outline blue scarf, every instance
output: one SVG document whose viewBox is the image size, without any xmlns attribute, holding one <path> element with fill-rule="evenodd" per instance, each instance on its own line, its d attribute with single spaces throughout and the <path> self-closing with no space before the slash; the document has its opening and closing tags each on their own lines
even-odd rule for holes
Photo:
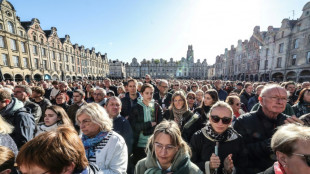
<svg viewBox="0 0 310 174">
<path fill-rule="evenodd" d="M 102 141 L 108 134 L 108 132 L 99 132 L 94 138 L 90 138 L 87 136 L 83 134 L 82 136 L 82 140 L 85 150 L 87 159 L 91 158 L 89 157 L 94 157 L 95 155 L 95 149 L 96 145 Z"/>
</svg>

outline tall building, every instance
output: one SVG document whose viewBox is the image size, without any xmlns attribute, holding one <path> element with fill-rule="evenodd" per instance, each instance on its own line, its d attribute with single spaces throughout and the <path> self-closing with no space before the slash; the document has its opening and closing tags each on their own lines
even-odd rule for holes
<svg viewBox="0 0 310 174">
<path fill-rule="evenodd" d="M 64 80 L 73 80 L 85 78 L 92 79 L 99 79 L 109 75 L 109 68 L 107 54 L 96 53 L 94 48 L 90 49 L 86 48 L 83 45 L 73 44 L 72 45 L 69 34 L 62 38 L 57 35 L 57 28 L 52 27 L 48 30 L 43 30 L 38 19 L 34 18 L 30 21 L 20 21 L 20 17 L 16 16 L 16 11 L 13 5 L 8 0 L 1 0 L 0 5 L 0 52 L 2 60 L 0 64 L 1 69 L 4 76 L 5 80 L 17 80 L 15 81 L 25 80 L 29 81 L 34 79 L 37 80 L 45 79 Z"/>
</svg>

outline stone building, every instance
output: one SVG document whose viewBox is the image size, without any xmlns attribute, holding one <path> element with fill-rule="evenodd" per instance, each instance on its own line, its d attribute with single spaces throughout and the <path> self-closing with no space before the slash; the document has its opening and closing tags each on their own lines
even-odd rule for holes
<svg viewBox="0 0 310 174">
<path fill-rule="evenodd" d="M 194 61 L 194 54 L 193 45 L 188 46 L 187 54 L 186 58 L 182 57 L 180 61 L 175 61 L 171 57 L 169 61 L 162 59 L 153 59 L 149 60 L 143 59 L 139 64 L 136 58 L 133 58 L 131 63 L 126 63 L 126 75 L 132 77 L 136 78 L 140 78 L 145 77 L 146 74 L 150 74 L 154 78 L 182 78 L 208 79 L 208 65 L 206 59 L 201 63 L 199 58 L 195 64 Z"/>
<path fill-rule="evenodd" d="M 116 61 L 109 60 L 109 73 L 110 71 L 109 77 L 112 78 L 125 78 L 126 76 L 125 63 L 121 62 L 123 61 L 115 60 Z"/>
<path fill-rule="evenodd" d="M 249 41 L 247 40 L 243 41 L 239 40 L 236 49 L 232 46 L 230 50 L 225 49 L 225 54 L 216 57 L 216 63 L 214 64 L 215 72 L 215 78 L 230 80 L 264 81 L 274 80 L 275 81 L 284 81 L 291 80 L 301 82 L 310 80 L 310 1 L 302 9 L 303 12 L 299 19 L 295 20 L 285 19 L 282 20 L 282 24 L 280 28 L 274 28 L 273 26 L 269 26 L 266 31 L 261 31 L 259 26 L 255 27 Z M 232 63 L 234 68 L 233 76 L 231 74 Z"/>
<path fill-rule="evenodd" d="M 5 80 L 14 80 L 19 81 L 24 79 L 28 81 L 35 79 L 36 80 L 46 79 L 73 80 L 85 78 L 92 79 L 98 79 L 107 76 L 109 73 L 109 68 L 107 54 L 96 53 L 95 48 L 89 49 L 85 49 L 84 46 L 78 46 L 78 44 L 71 44 L 70 37 L 68 34 L 64 38 L 60 38 L 57 33 L 57 29 L 53 27 L 49 30 L 43 30 L 38 19 L 34 18 L 30 21 L 20 21 L 20 18 L 16 16 L 16 11 L 11 3 L 5 0 L 0 1 L 1 8 L 0 13 L 0 52 L 2 59 L 0 62 L 0 66 Z"/>
</svg>

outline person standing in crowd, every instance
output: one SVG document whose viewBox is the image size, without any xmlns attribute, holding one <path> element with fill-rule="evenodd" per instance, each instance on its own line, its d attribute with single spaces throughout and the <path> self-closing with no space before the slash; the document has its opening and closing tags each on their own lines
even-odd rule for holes
<svg viewBox="0 0 310 174">
<path fill-rule="evenodd" d="M 60 127 L 56 130 L 47 132 L 41 134 L 30 141 L 22 147 L 16 159 L 16 163 L 21 173 L 30 174 L 46 174 L 44 173 L 58 174 L 62 173 L 69 174 L 102 174 L 102 171 L 94 164 L 88 162 L 86 156 L 82 141 L 76 132 L 72 127 Z"/>
<path fill-rule="evenodd" d="M 242 136 L 246 145 L 245 147 L 249 161 L 247 172 L 250 173 L 255 173 L 263 171 L 273 164 L 274 160 L 270 147 L 270 139 L 274 132 L 276 127 L 283 125 L 285 121 L 292 122 L 302 122 L 294 116 L 290 118 L 286 115 L 282 114 L 285 109 L 287 101 L 287 94 L 285 89 L 280 86 L 276 85 L 269 85 L 264 87 L 259 97 L 260 106 L 257 111 L 248 113 L 243 115 L 236 120 L 234 125 L 234 129 Z"/>
<path fill-rule="evenodd" d="M 6 122 L 3 118 L 4 117 L 0 116 L 0 146 L 4 146 L 10 148 L 16 156 L 18 152 L 18 150 L 16 144 L 12 138 L 11 138 L 9 134 L 11 134 L 13 131 L 14 127 Z M 1 169 L 0 172 L 1 174 Z"/>
<path fill-rule="evenodd" d="M 45 81 L 41 82 L 42 89 L 43 88 L 45 91 L 44 97 L 49 99 L 51 92 L 52 88 L 50 88 L 50 83 Z M 27 84 L 26 86 L 28 86 Z"/>
<path fill-rule="evenodd" d="M 193 82 L 190 89 L 191 89 L 191 91 L 195 93 L 198 89 L 199 91 L 199 87 L 197 83 L 195 82 Z"/>
<path fill-rule="evenodd" d="M 217 80 L 214 82 L 214 86 L 218 94 L 219 98 L 219 100 L 224 101 L 225 101 L 227 96 L 228 96 L 227 92 L 222 89 L 222 82 L 221 80 Z"/>
<path fill-rule="evenodd" d="M 234 120 L 240 116 L 241 115 L 246 113 L 241 109 L 241 105 L 240 98 L 237 96 L 229 96 L 227 97 L 225 102 L 229 104 L 231 107 L 233 111 L 233 120 Z"/>
<path fill-rule="evenodd" d="M 46 98 L 50 100 L 50 101 L 54 103 L 55 101 L 56 96 L 59 92 L 58 83 L 58 81 L 53 81 L 52 83 L 53 87 L 50 92 L 50 95 L 48 97 L 44 97 Z"/>
<path fill-rule="evenodd" d="M 169 86 L 169 84 L 167 80 L 160 80 L 158 86 L 158 92 L 154 94 L 154 100 L 162 107 L 163 111 L 166 111 L 168 106 L 171 104 L 171 100 L 172 94 L 168 92 Z"/>
<path fill-rule="evenodd" d="M 294 107 L 292 107 L 296 116 L 299 117 L 305 114 L 310 113 L 310 88 L 304 88 L 300 93 L 295 105 L 292 106 Z"/>
<path fill-rule="evenodd" d="M 251 110 L 255 104 L 259 103 L 258 98 L 260 94 L 262 89 L 263 89 L 264 86 L 263 85 L 259 85 L 257 87 L 256 86 L 255 95 L 251 97 L 248 101 L 247 110 L 250 111 L 251 111 Z"/>
<path fill-rule="evenodd" d="M 147 155 L 146 157 L 138 162 L 135 169 L 135 174 L 143 174 L 147 173 L 152 174 L 158 173 L 189 174 L 203 174 L 203 172 L 193 163 L 190 160 L 191 151 L 189 146 L 187 144 L 181 137 L 181 133 L 177 124 L 173 121 L 164 121 L 157 125 L 151 137 L 149 138 L 146 151 Z"/>
<path fill-rule="evenodd" d="M 103 107 L 105 106 L 106 100 L 106 91 L 102 88 L 97 88 L 94 92 L 93 94 L 94 98 L 94 102 L 98 104 Z"/>
<path fill-rule="evenodd" d="M 125 89 L 123 85 L 121 85 L 117 87 L 117 96 L 121 99 L 125 97 L 125 92 L 126 94 Z"/>
<path fill-rule="evenodd" d="M 289 93 L 288 103 L 292 106 L 293 106 L 296 101 L 298 98 L 299 97 L 295 95 L 296 89 L 296 84 L 292 81 L 288 81 L 290 82 L 286 82 L 285 87 L 285 88 Z"/>
<path fill-rule="evenodd" d="M 104 81 L 104 87 L 105 85 L 104 89 L 107 91 L 111 90 L 112 92 L 113 90 L 114 94 L 117 94 L 117 87 L 112 85 L 111 82 L 112 81 L 108 78 L 105 78 Z"/>
<path fill-rule="evenodd" d="M 309 156 L 310 152 L 309 148 L 310 140 L 310 128 L 308 127 L 293 124 L 289 124 L 280 127 L 272 137 L 271 142 L 271 147 L 276 156 L 277 161 L 269 168 L 263 172 L 258 174 L 304 174 L 309 173 L 310 169 L 310 158 Z"/>
<path fill-rule="evenodd" d="M 150 137 L 154 130 L 155 126 L 161 122 L 163 118 L 162 116 L 162 112 L 163 112 L 159 104 L 155 102 L 154 103 L 153 97 L 154 87 L 151 85 L 146 83 L 142 86 L 141 91 L 142 97 L 138 99 L 137 105 L 133 108 L 130 115 L 128 119 L 130 122 L 133 129 L 134 142 L 133 145 L 133 164 L 136 164 L 138 161 L 146 156 L 144 150 L 146 146 L 148 138 Z"/>
<path fill-rule="evenodd" d="M 180 90 L 181 88 L 180 89 L 181 85 L 179 81 L 175 81 L 173 85 L 173 88 L 174 92 Z"/>
<path fill-rule="evenodd" d="M 84 105 L 77 111 L 76 118 L 82 132 L 82 140 L 85 150 L 88 161 L 94 163 L 105 173 L 126 173 L 128 161 L 128 155 L 126 143 L 122 136 L 112 130 L 113 124 L 107 113 L 103 107 L 96 103 L 89 103 L 91 104 Z"/>
<path fill-rule="evenodd" d="M 70 88 L 68 88 L 68 83 L 63 81 L 59 82 L 59 93 L 64 93 L 68 96 L 68 100 L 66 101 L 69 106 L 70 104 L 71 106 L 72 102 L 73 93 Z"/>
<path fill-rule="evenodd" d="M 86 87 L 86 91 L 85 100 L 87 103 L 91 103 L 94 102 L 93 94 L 94 90 L 93 86 L 91 84 L 87 84 Z"/>
<path fill-rule="evenodd" d="M 252 91 L 253 93 L 253 87 L 251 83 L 247 83 L 244 85 L 244 89 L 241 92 L 239 96 L 241 101 L 241 103 L 243 103 L 244 104 L 246 109 L 248 108 L 248 103 L 249 99 L 253 96 Z"/>
<path fill-rule="evenodd" d="M 119 98 L 114 96 L 114 97 L 109 98 L 106 103 L 105 108 L 110 118 L 113 119 L 113 131 L 114 131 L 121 135 L 124 139 L 126 143 L 128 150 L 128 154 L 130 157 L 132 150 L 133 138 L 133 134 L 131 126 L 128 120 L 121 116 L 120 114 L 122 106 L 122 104 Z"/>
<path fill-rule="evenodd" d="M 195 102 L 196 106 L 200 106 L 203 101 L 204 91 L 200 90 L 197 90 L 195 94 L 196 94 L 196 98 Z"/>
<path fill-rule="evenodd" d="M 296 94 L 294 95 L 299 96 L 300 93 L 302 89 L 306 88 L 310 88 L 310 82 L 308 81 L 306 81 L 301 84 L 301 89 L 296 90 Z"/>
<path fill-rule="evenodd" d="M 217 174 L 236 173 L 240 174 L 244 172 L 244 168 L 247 164 L 247 159 L 246 155 L 244 151 L 244 145 L 241 136 L 230 126 L 232 122 L 233 112 L 230 106 L 226 103 L 222 101 L 219 101 L 212 106 L 208 115 L 209 121 L 203 128 L 194 134 L 190 142 L 191 150 L 192 148 L 193 155 L 191 159 L 204 173 L 214 173 L 215 169 Z M 215 152 L 215 148 L 217 148 L 217 152 Z"/>
<path fill-rule="evenodd" d="M 235 89 L 231 92 L 237 93 L 239 95 L 241 92 L 243 88 L 243 84 L 240 82 L 236 84 L 236 89 Z"/>
<path fill-rule="evenodd" d="M 80 130 L 78 125 L 77 125 L 75 117 L 76 115 L 77 110 L 82 106 L 87 104 L 87 102 L 83 99 L 85 98 L 85 94 L 83 90 L 79 89 L 78 89 L 73 92 L 73 100 L 74 104 L 69 107 L 67 111 L 67 113 L 72 123 L 77 131 L 78 133 L 79 131 Z"/>
<path fill-rule="evenodd" d="M 5 120 L 7 122 L 14 127 L 13 131 L 10 135 L 15 142 L 18 148 L 19 148 L 27 142 L 33 138 L 35 127 L 35 123 L 33 115 L 28 112 L 24 107 L 23 103 L 17 99 L 16 98 L 12 98 L 9 92 L 5 90 L 1 89 L 0 92 L 0 99 L 1 103 L 0 108 L 0 114 Z"/>
<path fill-rule="evenodd" d="M 189 110 L 193 112 L 197 106 L 195 103 L 196 98 L 196 94 L 194 92 L 190 91 L 191 92 L 188 92 L 186 97 L 186 101 L 188 105 Z"/>
<path fill-rule="evenodd" d="M 137 81 L 134 79 L 129 79 L 127 83 L 128 83 L 128 91 L 125 95 L 125 97 L 121 99 L 122 103 L 122 106 L 121 115 L 127 119 L 128 119 L 129 116 L 131 112 L 132 108 L 134 108 L 137 104 L 138 98 L 141 96 L 140 93 L 137 92 Z"/>
<path fill-rule="evenodd" d="M 202 104 L 197 108 L 194 111 L 195 114 L 193 115 L 184 128 L 182 132 L 182 136 L 185 141 L 189 143 L 193 134 L 204 127 L 205 127 L 205 125 L 208 120 L 208 114 L 210 110 L 211 107 L 219 100 L 218 97 L 217 91 L 213 89 L 209 89 L 209 90 L 205 92 L 204 96 L 204 100 Z"/>
<path fill-rule="evenodd" d="M 32 92 L 31 99 L 32 99 L 31 101 L 37 104 L 41 107 L 42 114 L 46 112 L 45 111 L 47 107 L 52 105 L 51 103 L 48 99 L 44 98 L 44 94 L 45 92 L 43 88 L 41 87 L 35 86 L 37 87 L 32 87 Z M 43 122 L 43 117 L 40 117 L 40 118 L 39 122 Z"/>
<path fill-rule="evenodd" d="M 16 85 L 14 89 L 14 97 L 18 99 L 19 101 L 23 102 L 24 106 L 34 117 L 36 123 L 38 123 L 42 115 L 41 107 L 37 104 L 29 100 L 29 98 L 32 94 L 32 91 L 29 86 L 21 85 Z"/>
<path fill-rule="evenodd" d="M 73 126 L 71 121 L 68 116 L 66 112 L 62 107 L 54 105 L 50 106 L 48 106 L 45 112 L 44 118 L 44 122 L 38 124 L 35 131 L 35 136 L 37 136 L 42 133 L 45 132 L 53 130 L 54 130 L 58 129 L 56 128 L 62 125 L 69 127 L 69 126 Z M 57 101 L 57 96 L 56 99 Z"/>
<path fill-rule="evenodd" d="M 67 110 L 69 107 L 69 105 L 67 103 L 69 97 L 65 94 L 67 93 L 58 93 L 56 96 L 56 101 L 55 105 L 62 107 L 63 109 L 67 111 Z"/>
</svg>

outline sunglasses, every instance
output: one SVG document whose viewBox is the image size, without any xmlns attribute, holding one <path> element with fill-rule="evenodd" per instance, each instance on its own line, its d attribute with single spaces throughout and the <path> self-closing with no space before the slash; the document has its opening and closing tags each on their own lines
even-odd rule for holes
<svg viewBox="0 0 310 174">
<path fill-rule="evenodd" d="M 189 96 L 191 97 L 187 97 L 187 99 L 195 99 L 195 97 L 193 97 Z"/>
<path fill-rule="evenodd" d="M 238 106 L 242 103 L 236 103 L 236 106 Z"/>
<path fill-rule="evenodd" d="M 220 118 L 220 117 L 215 115 L 211 115 L 211 119 L 214 123 L 218 123 L 221 119 L 222 121 L 222 123 L 225 124 L 229 124 L 231 122 L 232 118 L 230 117 L 226 117 Z"/>
<path fill-rule="evenodd" d="M 307 165 L 310 167 L 310 155 L 299 154 L 297 153 L 293 153 L 291 154 L 299 156 L 304 157 L 305 160 Z"/>
</svg>

